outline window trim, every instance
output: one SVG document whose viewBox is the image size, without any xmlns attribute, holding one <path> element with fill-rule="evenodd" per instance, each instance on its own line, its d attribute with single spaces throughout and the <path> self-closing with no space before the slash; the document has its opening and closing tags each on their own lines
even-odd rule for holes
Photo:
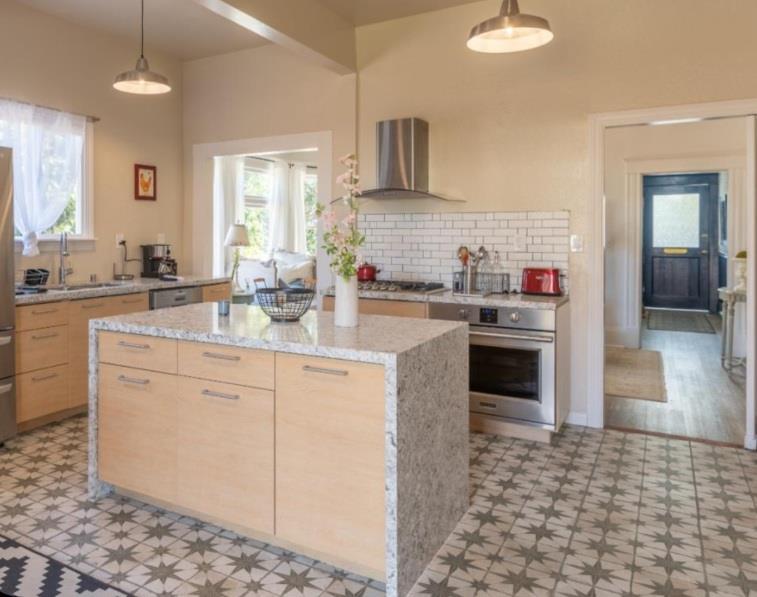
<svg viewBox="0 0 757 597">
<path fill-rule="evenodd" d="M 93 245 L 96 240 L 95 233 L 94 179 L 94 123 L 88 119 L 85 125 L 85 134 L 82 164 L 82 184 L 80 208 L 78 214 L 80 230 L 80 234 L 69 234 L 69 241 L 82 246 L 87 245 Z M 39 250 L 43 253 L 55 251 L 48 246 L 59 241 L 59 235 L 55 234 L 38 235 Z M 22 240 L 18 237 L 14 237 L 16 252 L 20 252 L 23 245 Z"/>
</svg>

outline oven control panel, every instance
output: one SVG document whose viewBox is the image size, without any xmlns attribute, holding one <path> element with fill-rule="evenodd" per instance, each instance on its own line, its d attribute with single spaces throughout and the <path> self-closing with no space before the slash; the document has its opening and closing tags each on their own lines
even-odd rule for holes
<svg viewBox="0 0 757 597">
<path fill-rule="evenodd" d="M 499 321 L 499 309 L 495 308 L 480 308 L 479 313 L 479 323 L 487 325 L 497 325 Z"/>
</svg>

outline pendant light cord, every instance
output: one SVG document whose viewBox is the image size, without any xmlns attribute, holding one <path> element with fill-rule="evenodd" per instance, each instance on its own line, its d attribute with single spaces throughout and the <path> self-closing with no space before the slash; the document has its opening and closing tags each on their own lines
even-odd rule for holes
<svg viewBox="0 0 757 597">
<path fill-rule="evenodd" d="M 141 0 L 141 47 L 140 51 L 141 55 L 141 58 L 144 58 L 144 0 Z"/>
</svg>

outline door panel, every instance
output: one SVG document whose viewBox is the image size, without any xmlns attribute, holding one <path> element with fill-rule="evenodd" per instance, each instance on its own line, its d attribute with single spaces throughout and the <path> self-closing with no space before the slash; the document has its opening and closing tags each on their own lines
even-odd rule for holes
<svg viewBox="0 0 757 597">
<path fill-rule="evenodd" d="M 644 306 L 649 307 L 687 309 L 715 310 L 718 272 L 717 251 L 717 212 L 718 174 L 698 175 L 650 176 L 644 177 Z"/>
</svg>

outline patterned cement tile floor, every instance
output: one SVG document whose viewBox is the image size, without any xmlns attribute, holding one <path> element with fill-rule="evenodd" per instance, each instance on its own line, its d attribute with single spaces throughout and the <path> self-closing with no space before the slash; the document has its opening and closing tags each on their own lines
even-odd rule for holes
<svg viewBox="0 0 757 597">
<path fill-rule="evenodd" d="M 740 450 L 618 432 L 568 427 L 551 446 L 479 434 L 471 435 L 471 508 L 414 588 L 413 596 L 465 597 L 481 595 L 638 596 L 757 596 L 757 454 Z M 132 500 L 110 497 L 93 504 L 86 497 L 86 419 L 77 418 L 21 436 L 0 452 L 0 533 L 134 595 L 196 595 L 201 597 L 251 595 L 327 596 L 350 595 L 368 597 L 382 594 L 381 585 L 313 561 Z"/>
</svg>

